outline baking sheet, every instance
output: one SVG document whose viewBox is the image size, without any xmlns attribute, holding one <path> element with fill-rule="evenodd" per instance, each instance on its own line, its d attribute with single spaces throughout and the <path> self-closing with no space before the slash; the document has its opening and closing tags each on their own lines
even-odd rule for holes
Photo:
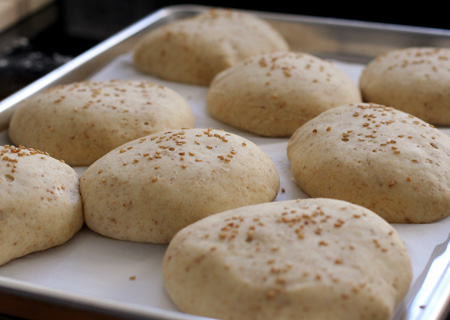
<svg viewBox="0 0 450 320">
<path fill-rule="evenodd" d="M 106 238 L 96 234 L 85 227 L 74 238 L 64 245 L 41 252 L 31 254 L 8 263 L 0 268 L 0 286 L 16 289 L 84 304 L 110 312 L 117 312 L 130 315 L 162 319 L 200 319 L 179 312 L 165 293 L 161 275 L 161 262 L 167 245 L 159 245 L 128 242 Z M 433 304 L 443 301 L 446 296 L 440 297 L 436 285 L 445 280 L 449 261 L 447 246 L 449 241 L 450 217 L 434 223 L 418 225 L 394 224 L 409 250 L 413 266 L 413 281 L 409 292 L 395 316 L 396 319 L 418 319 L 425 316 Z M 132 64 L 131 54 L 127 53 L 118 56 L 96 73 L 90 76 L 91 80 L 124 79 L 150 80 L 169 87 L 181 94 L 190 104 L 196 117 L 197 127 L 223 129 L 240 135 L 257 143 L 274 161 L 280 174 L 281 186 L 286 192 L 280 192 L 275 201 L 307 197 L 293 180 L 286 154 L 287 139 L 259 137 L 220 123 L 211 118 L 208 114 L 205 102 L 207 87 L 187 85 L 165 81 L 136 72 Z M 357 83 L 363 64 L 334 60 L 335 64 L 343 69 Z M 0 135 L 0 144 L 10 144 L 5 130 Z M 450 135 L 450 128 L 439 128 L 444 132 Z M 80 174 L 86 168 L 76 168 Z"/>
</svg>

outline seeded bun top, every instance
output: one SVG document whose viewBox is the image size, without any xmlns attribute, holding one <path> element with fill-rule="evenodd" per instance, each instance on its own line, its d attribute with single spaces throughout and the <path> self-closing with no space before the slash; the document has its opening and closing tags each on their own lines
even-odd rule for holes
<svg viewBox="0 0 450 320">
<path fill-rule="evenodd" d="M 181 230 L 170 243 L 163 260 L 163 274 L 166 290 L 176 305 L 184 312 L 221 319 L 366 319 L 390 319 L 395 308 L 407 292 L 411 281 L 411 265 L 407 249 L 394 228 L 374 213 L 365 208 L 342 201 L 319 198 L 273 202 L 243 207 L 209 216 Z"/>
<path fill-rule="evenodd" d="M 110 152 L 88 168 L 81 178 L 81 191 L 83 198 L 86 224 L 94 231 L 110 237 L 135 241 L 162 243 L 168 242 L 178 230 L 191 223 L 214 213 L 248 204 L 272 201 L 277 195 L 280 183 L 277 170 L 273 162 L 257 145 L 239 136 L 220 130 L 195 128 L 158 133 L 132 141 Z"/>
<path fill-rule="evenodd" d="M 83 224 L 82 204 L 79 189 L 79 181 L 77 173 L 70 167 L 62 162 L 53 158 L 38 150 L 11 146 L 0 146 L 0 265 L 27 254 L 59 245 L 69 240 L 80 229 Z"/>
<path fill-rule="evenodd" d="M 251 57 L 220 73 L 211 84 L 207 96 L 207 106 L 210 113 L 215 119 L 239 128 L 259 135 L 279 137 L 290 136 L 298 127 L 325 110 L 345 104 L 361 102 L 360 89 L 344 71 L 332 63 L 306 53 L 292 52 L 274 52 Z"/>
<path fill-rule="evenodd" d="M 431 125 L 411 115 L 390 107 L 372 104 L 356 104 L 343 106 L 326 111 L 299 128 L 290 139 L 287 151 L 293 175 L 301 188 L 312 197 L 326 197 L 346 200 L 366 207 L 374 211 L 390 222 L 407 223 L 425 223 L 437 220 L 450 215 L 450 137 Z"/>
<path fill-rule="evenodd" d="M 450 48 L 413 47 L 389 51 L 377 57 L 367 65 L 360 76 L 360 86 L 364 101 L 391 106 L 412 114 L 430 123 L 438 125 L 450 125 L 450 96 L 447 91 L 450 86 Z"/>
<path fill-rule="evenodd" d="M 209 85 L 214 76 L 221 71 L 248 57 L 265 52 L 284 50 L 289 50 L 289 46 L 281 35 L 265 21 L 247 13 L 232 10 L 220 9 L 211 9 L 193 17 L 175 21 L 151 31 L 139 42 L 134 51 L 134 65 L 139 70 L 164 79 L 191 84 L 202 85 Z"/>
<path fill-rule="evenodd" d="M 195 126 L 195 119 L 188 103 L 177 93 L 169 88 L 146 81 L 128 80 L 111 80 L 109 81 L 90 81 L 60 85 L 44 91 L 25 101 L 15 112 L 10 122 L 9 135 L 14 144 L 34 148 L 48 152 L 51 156 L 60 159 L 73 166 L 84 166 L 89 165 L 109 151 L 128 141 L 156 132 L 171 129 Z"/>
</svg>

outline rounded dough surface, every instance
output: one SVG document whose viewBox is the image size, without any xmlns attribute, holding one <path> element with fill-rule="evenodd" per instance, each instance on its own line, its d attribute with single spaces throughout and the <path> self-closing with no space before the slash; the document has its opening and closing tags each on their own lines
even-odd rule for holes
<svg viewBox="0 0 450 320">
<path fill-rule="evenodd" d="M 76 172 L 69 166 L 37 150 L 11 146 L 1 146 L 0 152 L 0 266 L 14 259 L 30 253 L 47 249 L 64 243 L 70 239 L 79 231 L 83 224 L 82 202 L 79 191 L 79 178 Z"/>
<path fill-rule="evenodd" d="M 134 51 L 134 64 L 137 69 L 146 73 L 168 80 L 197 85 L 208 85 L 216 74 L 223 70 L 248 57 L 265 52 L 284 50 L 289 50 L 289 46 L 281 35 L 265 21 L 247 13 L 223 9 L 210 9 L 196 16 L 170 23 L 149 32 L 137 45 Z"/>
<path fill-rule="evenodd" d="M 407 223 L 428 223 L 450 215 L 450 137 L 429 124 L 411 115 L 396 109 L 379 105 L 363 103 L 363 104 L 342 106 L 325 112 L 308 122 L 297 130 L 289 141 L 287 152 L 293 175 L 300 187 L 311 197 L 325 197 L 346 200 L 369 208 L 390 222 Z"/>
<path fill-rule="evenodd" d="M 55 158 L 60 159 L 73 166 L 85 166 L 89 165 L 106 153 L 124 143 L 155 132 L 195 126 L 195 119 L 190 107 L 183 97 L 171 89 L 148 81 L 126 80 L 111 80 L 95 82 L 82 82 L 56 86 L 50 89 L 46 90 L 27 100 L 16 110 L 10 122 L 9 135 L 14 144 L 38 149 L 47 152 Z"/>
<path fill-rule="evenodd" d="M 409 289 L 412 275 L 409 253 L 395 229 L 377 215 L 365 208 L 342 201 L 329 199 L 303 199 L 268 203 L 239 208 L 214 215 L 201 220 L 181 230 L 170 243 L 163 260 L 163 277 L 166 291 L 181 311 L 194 314 L 222 319 L 259 320 L 282 319 L 368 319 L 390 319 L 394 310 Z"/>
<path fill-rule="evenodd" d="M 438 125 L 450 125 L 450 96 L 448 88 L 450 87 L 450 49 L 445 48 L 413 47 L 390 51 L 377 57 L 366 66 L 360 78 L 360 86 L 364 101 L 371 102 L 393 107 L 412 114 L 430 123 Z"/>
<path fill-rule="evenodd" d="M 114 238 L 142 242 L 167 243 L 178 230 L 191 223 L 211 214 L 248 204 L 272 201 L 278 193 L 280 181 L 277 169 L 271 159 L 255 144 L 239 136 L 219 130 L 198 129 L 175 130 L 151 135 L 128 143 L 110 152 L 90 166 L 81 178 L 81 192 L 83 200 L 86 224 L 93 230 L 103 235 Z"/>
<path fill-rule="evenodd" d="M 212 82 L 207 95 L 207 106 L 210 113 L 216 119 L 225 123 L 262 136 L 290 136 L 301 125 L 325 110 L 344 104 L 361 102 L 361 95 L 358 87 L 345 72 L 330 62 L 305 53 L 289 52 L 275 52 L 251 57 L 220 73 Z"/>
</svg>

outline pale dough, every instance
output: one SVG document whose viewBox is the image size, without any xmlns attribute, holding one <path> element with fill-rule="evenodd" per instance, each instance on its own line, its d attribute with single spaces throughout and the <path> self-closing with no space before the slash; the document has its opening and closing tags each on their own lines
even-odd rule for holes
<svg viewBox="0 0 450 320">
<path fill-rule="evenodd" d="M 289 46 L 283 36 L 267 22 L 251 14 L 235 10 L 221 9 L 209 9 L 193 17 L 175 21 L 150 31 L 140 40 L 134 49 L 134 65 L 140 71 L 165 79 L 183 83 L 208 86 L 215 75 L 225 69 L 248 57 L 265 52 L 284 50 L 289 50 Z"/>
<path fill-rule="evenodd" d="M 105 81 L 88 81 L 56 86 L 39 93 L 22 103 L 14 113 L 9 126 L 9 135 L 14 144 L 38 149 L 47 152 L 54 157 L 60 159 L 73 166 L 87 166 L 108 152 L 124 143 L 155 132 L 195 126 L 195 119 L 192 111 L 187 101 L 176 92 L 169 88 L 149 81 L 127 80 L 109 80 Z"/>
<path fill-rule="evenodd" d="M 359 320 L 390 319 L 395 309 L 408 290 L 411 282 L 411 263 L 407 249 L 394 228 L 374 213 L 365 208 L 343 201 L 327 199 L 302 199 L 276 202 L 247 206 L 210 216 L 181 230 L 170 243 L 163 260 L 163 277 L 166 290 L 174 303 L 183 312 L 227 320 L 236 319 L 243 320 L 328 319 Z"/>
<path fill-rule="evenodd" d="M 370 62 L 363 71 L 360 80 L 360 86 L 364 101 L 376 103 L 394 107 L 417 116 L 423 120 L 436 125 L 450 125 L 450 96 L 449 92 L 450 82 L 450 49 L 446 48 L 418 47 L 412 47 L 393 50 L 380 55 Z"/>
<path fill-rule="evenodd" d="M 390 222 L 405 223 L 424 223 L 436 221 L 450 214 L 450 137 L 431 125 L 409 114 L 393 108 L 372 104 L 357 104 L 343 106 L 329 110 L 311 120 L 297 130 L 289 141 L 287 152 L 293 175 L 301 188 L 312 197 L 326 197 L 346 200 L 369 208 Z"/>
<path fill-rule="evenodd" d="M 68 165 L 37 150 L 11 146 L 0 146 L 0 265 L 33 252 L 44 250 L 65 243 L 79 231 L 83 224 L 82 202 L 79 190 L 79 181 L 78 174 Z"/>
<path fill-rule="evenodd" d="M 361 102 L 361 95 L 358 87 L 344 71 L 332 63 L 309 54 L 297 52 L 277 52 L 254 56 L 239 63 L 216 76 L 209 88 L 206 101 L 209 112 L 216 119 L 230 125 L 262 136 L 277 137 L 289 136 L 300 126 L 320 113 L 331 108 L 345 104 Z"/>
<path fill-rule="evenodd" d="M 280 183 L 278 171 L 274 163 L 262 149 L 245 138 L 220 130 L 195 128 L 158 133 L 132 141 L 110 152 L 90 166 L 81 178 L 81 192 L 83 200 L 86 224 L 93 230 L 103 235 L 124 240 L 158 243 L 167 243 L 177 231 L 191 223 L 212 214 L 244 205 L 272 201 L 278 193 Z"/>
</svg>

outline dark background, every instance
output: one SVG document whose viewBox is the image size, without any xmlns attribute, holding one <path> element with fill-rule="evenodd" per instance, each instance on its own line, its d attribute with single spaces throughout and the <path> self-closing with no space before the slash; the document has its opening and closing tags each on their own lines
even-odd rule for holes
<svg viewBox="0 0 450 320">
<path fill-rule="evenodd" d="M 443 29 L 450 29 L 450 21 L 447 10 L 443 5 L 432 2 L 422 2 L 418 5 L 378 1 L 369 1 L 350 3 L 334 1 L 330 3 L 305 1 L 272 1 L 266 2 L 224 1 L 163 1 L 141 0 L 55 0 L 52 4 L 45 7 L 29 17 L 0 33 L 0 100 L 47 73 L 58 66 L 136 21 L 156 10 L 163 7 L 180 4 L 193 4 L 303 15 L 355 20 Z"/>
<path fill-rule="evenodd" d="M 325 17 L 440 29 L 450 29 L 450 19 L 447 8 L 440 3 L 426 1 L 416 5 L 410 3 L 402 4 L 395 2 L 366 1 L 349 3 L 337 1 L 331 3 L 304 1 L 272 1 L 265 3 L 253 3 L 241 1 L 162 1 L 140 0 L 55 0 L 54 2 L 5 30 L 0 32 L 0 100 L 6 97 L 74 57 L 82 53 L 117 32 L 161 7 L 180 4 L 193 4 L 293 14 L 308 16 Z M 8 316 L 0 315 L 0 319 L 12 319 Z"/>
</svg>

